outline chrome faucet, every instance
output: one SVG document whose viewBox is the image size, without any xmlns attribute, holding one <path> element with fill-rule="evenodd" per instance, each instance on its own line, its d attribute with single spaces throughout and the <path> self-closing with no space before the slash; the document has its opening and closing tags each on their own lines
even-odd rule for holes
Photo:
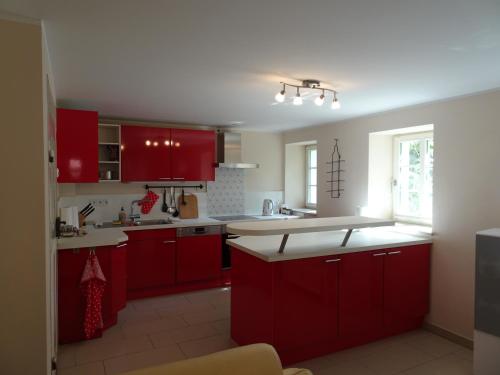
<svg viewBox="0 0 500 375">
<path fill-rule="evenodd" d="M 136 219 L 140 219 L 140 213 L 134 214 L 134 204 L 140 205 L 138 204 L 142 202 L 142 200 L 133 200 L 130 205 L 130 213 L 129 218 L 133 223 Z"/>
</svg>

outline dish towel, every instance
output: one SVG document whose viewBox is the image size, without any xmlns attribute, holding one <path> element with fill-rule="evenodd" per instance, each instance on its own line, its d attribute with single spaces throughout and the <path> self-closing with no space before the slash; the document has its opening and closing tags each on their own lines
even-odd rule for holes
<svg viewBox="0 0 500 375">
<path fill-rule="evenodd" d="M 105 277 L 100 266 L 98 259 L 93 250 L 91 250 L 87 259 L 80 283 L 85 299 L 84 332 L 86 339 L 94 337 L 98 330 L 103 329 L 102 308 L 102 302 L 106 281 Z"/>
<path fill-rule="evenodd" d="M 145 196 L 140 203 L 141 208 L 141 212 L 144 214 L 148 214 L 159 198 L 157 194 L 150 190 L 149 189 Z"/>
</svg>

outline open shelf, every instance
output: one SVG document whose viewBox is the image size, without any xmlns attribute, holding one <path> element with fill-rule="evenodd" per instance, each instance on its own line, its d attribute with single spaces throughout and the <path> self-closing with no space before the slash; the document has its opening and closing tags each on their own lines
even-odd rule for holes
<svg viewBox="0 0 500 375">
<path fill-rule="evenodd" d="M 98 139 L 99 177 L 99 182 L 121 182 L 120 154 L 121 130 L 120 125 L 112 124 L 99 124 L 98 131 L 99 136 Z"/>
</svg>

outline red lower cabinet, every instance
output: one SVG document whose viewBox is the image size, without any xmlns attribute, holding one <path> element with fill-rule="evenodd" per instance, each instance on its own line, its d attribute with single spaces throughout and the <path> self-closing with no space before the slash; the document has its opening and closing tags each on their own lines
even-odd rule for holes
<svg viewBox="0 0 500 375">
<path fill-rule="evenodd" d="M 385 251 L 374 251 L 345 254 L 341 256 L 339 292 L 339 329 L 340 337 L 353 343 L 360 342 L 380 337 L 383 329 L 383 322 L 384 310 L 383 301 L 384 279 L 384 265 Z"/>
<path fill-rule="evenodd" d="M 429 311 L 429 290 L 430 268 L 430 249 L 428 245 L 421 245 L 419 246 L 413 246 L 397 248 L 387 250 L 387 255 L 385 259 L 384 282 L 384 325 L 387 333 L 397 333 L 420 326 L 423 318 Z"/>
<path fill-rule="evenodd" d="M 171 285 L 175 282 L 176 235 L 174 229 L 168 229 L 166 230 L 149 230 L 133 231 L 127 232 L 129 239 L 128 243 L 127 262 L 127 288 L 129 293 L 131 292 L 163 287 Z"/>
<path fill-rule="evenodd" d="M 421 325 L 429 307 L 429 276 L 430 244 L 405 247 L 344 254 L 338 256 L 320 257 L 286 261 L 267 262 L 237 249 L 232 248 L 233 266 L 231 273 L 232 282 L 231 299 L 231 336 L 240 345 L 264 342 L 274 345 L 285 365 L 373 341 L 388 336 L 417 328 Z"/>
<path fill-rule="evenodd" d="M 276 316 L 281 317 L 276 321 L 275 330 L 275 345 L 282 350 L 288 350 L 302 347 L 304 342 L 318 344 L 328 344 L 337 338 L 338 330 L 337 322 L 338 306 L 338 291 L 339 257 L 315 258 L 277 262 L 274 267 L 275 289 L 276 302 L 275 302 Z"/>
<path fill-rule="evenodd" d="M 183 237 L 178 238 L 176 266 L 177 272 L 177 282 L 181 283 L 214 279 L 221 278 L 221 237 L 218 233 L 217 235 L 203 235 Z"/>
<path fill-rule="evenodd" d="M 83 326 L 85 310 L 85 299 L 80 284 L 84 267 L 89 255 L 89 248 L 62 250 L 58 251 L 58 330 L 60 343 L 66 343 L 83 340 L 84 338 Z M 125 306 L 126 302 L 124 298 L 126 292 L 125 285 L 125 271 L 126 247 L 122 245 L 97 247 L 95 251 L 106 280 L 106 284 L 102 304 L 102 310 L 104 329 L 116 323 L 117 317 L 117 312 Z M 97 332 L 95 337 L 99 337 L 102 332 Z"/>
</svg>

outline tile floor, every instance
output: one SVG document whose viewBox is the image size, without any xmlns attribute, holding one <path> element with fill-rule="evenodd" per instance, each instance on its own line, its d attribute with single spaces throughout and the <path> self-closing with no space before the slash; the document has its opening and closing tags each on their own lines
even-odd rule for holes
<svg viewBox="0 0 500 375">
<path fill-rule="evenodd" d="M 84 342 L 60 346 L 58 364 L 60 375 L 112 375 L 135 369 L 202 355 L 236 346 L 230 337 L 229 323 L 230 307 L 230 290 L 224 288 L 128 302 L 127 308 L 120 312 L 118 324 L 105 332 L 102 338 Z M 309 368 L 316 375 L 390 375 L 394 374 L 409 375 L 472 375 L 472 351 L 423 330 L 419 330 L 370 344 L 299 363 L 294 366 Z"/>
</svg>

